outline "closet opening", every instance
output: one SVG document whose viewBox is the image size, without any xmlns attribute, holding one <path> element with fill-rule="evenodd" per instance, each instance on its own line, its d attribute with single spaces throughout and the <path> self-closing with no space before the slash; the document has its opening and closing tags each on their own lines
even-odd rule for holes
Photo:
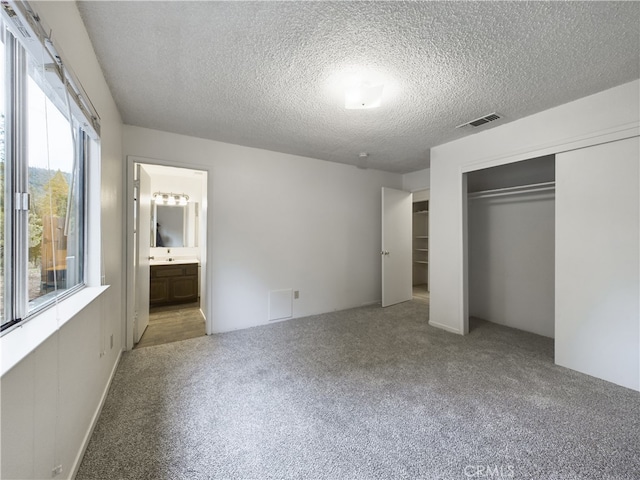
<svg viewBox="0 0 640 480">
<path fill-rule="evenodd" d="M 466 259 L 465 270 L 467 287 L 465 309 L 471 330 L 484 321 L 495 323 L 553 338 L 555 325 L 555 155 L 541 157 L 465 173 L 466 192 L 465 241 Z"/>
<path fill-rule="evenodd" d="M 412 276 L 413 300 L 429 303 L 429 190 L 423 190 L 413 193 L 412 224 Z"/>
</svg>

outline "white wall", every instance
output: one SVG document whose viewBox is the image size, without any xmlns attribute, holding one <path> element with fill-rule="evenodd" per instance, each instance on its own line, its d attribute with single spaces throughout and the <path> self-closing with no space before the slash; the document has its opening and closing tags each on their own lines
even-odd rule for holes
<svg viewBox="0 0 640 480">
<path fill-rule="evenodd" d="M 300 290 L 300 298 L 293 301 L 293 316 L 298 317 L 378 302 L 381 298 L 381 270 L 379 253 L 381 246 L 381 187 L 402 188 L 402 176 L 373 170 L 361 170 L 354 167 L 307 158 L 129 126 L 124 126 L 124 151 L 126 155 L 156 159 L 178 165 L 209 170 L 209 199 L 207 213 L 209 235 L 207 249 L 211 306 L 207 313 L 212 319 L 214 332 L 228 331 L 267 323 L 269 291 L 289 289 Z"/>
<path fill-rule="evenodd" d="M 104 277 L 110 288 L 2 377 L 1 436 L 1 478 L 51 478 L 52 467 L 63 465 L 63 473 L 55 478 L 68 478 L 77 464 L 92 421 L 120 353 L 124 331 L 123 235 L 122 140 L 122 124 L 74 2 L 29 2 L 53 31 L 53 37 L 78 77 L 101 117 L 102 133 L 101 149 L 102 163 L 101 174 L 102 180 L 101 203 Z M 109 341 L 111 334 L 114 338 L 113 349 Z M 10 338 L 11 332 L 4 337 Z"/>
<path fill-rule="evenodd" d="M 628 139 L 564 153 L 557 156 L 556 169 L 558 191 L 557 206 L 558 228 L 556 242 L 558 258 L 556 273 L 558 297 L 556 301 L 556 363 L 638 390 L 640 386 L 640 306 L 639 302 L 640 280 L 640 137 Z"/>
<path fill-rule="evenodd" d="M 640 82 L 637 80 L 612 89 L 446 144 L 433 148 L 431 154 L 430 251 L 431 285 L 430 324 L 458 333 L 464 333 L 467 314 L 465 307 L 466 290 L 465 275 L 465 249 L 463 231 L 463 173 L 478 169 L 571 150 L 612 140 L 639 135 L 640 123 Z M 594 186 L 591 194 L 596 194 L 598 189 Z M 556 299 L 563 294 L 556 290 Z M 582 281 L 576 277 L 576 282 Z"/>
<path fill-rule="evenodd" d="M 430 169 L 428 168 L 418 171 L 404 174 L 402 180 L 403 190 L 410 192 L 414 192 L 422 190 L 430 189 Z"/>
<path fill-rule="evenodd" d="M 554 337 L 555 219 L 555 205 L 553 192 L 540 192 L 497 197 L 482 197 L 469 200 L 468 218 L 469 272 L 469 315 L 549 337 Z"/>
</svg>

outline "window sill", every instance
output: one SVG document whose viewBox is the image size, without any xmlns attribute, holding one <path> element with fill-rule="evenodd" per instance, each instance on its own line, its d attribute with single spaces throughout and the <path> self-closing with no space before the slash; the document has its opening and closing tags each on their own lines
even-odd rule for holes
<svg viewBox="0 0 640 480">
<path fill-rule="evenodd" d="M 4 375 L 27 356 L 71 319 L 108 289 L 109 285 L 96 287 L 86 287 L 69 297 L 61 301 L 57 305 L 43 311 L 30 320 L 12 330 L 0 338 L 0 347 L 1 357 L 0 366 L 1 370 L 0 377 Z"/>
</svg>

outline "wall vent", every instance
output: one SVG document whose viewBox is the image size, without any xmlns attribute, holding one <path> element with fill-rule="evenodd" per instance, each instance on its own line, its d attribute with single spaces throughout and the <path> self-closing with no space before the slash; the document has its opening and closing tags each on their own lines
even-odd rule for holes
<svg viewBox="0 0 640 480">
<path fill-rule="evenodd" d="M 269 292 L 269 321 L 278 320 L 292 317 L 292 307 L 293 289 L 283 289 L 281 290 L 276 290 Z"/>
<path fill-rule="evenodd" d="M 485 116 L 476 119 L 457 126 L 456 128 L 461 128 L 469 126 L 472 127 L 478 127 L 490 122 L 498 120 L 502 118 L 501 116 L 494 112 Z"/>
</svg>

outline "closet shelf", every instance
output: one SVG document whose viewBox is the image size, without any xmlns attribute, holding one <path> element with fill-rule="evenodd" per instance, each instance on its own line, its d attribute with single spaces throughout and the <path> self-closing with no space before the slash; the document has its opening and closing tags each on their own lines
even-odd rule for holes
<svg viewBox="0 0 640 480">
<path fill-rule="evenodd" d="M 430 264 L 429 266 L 429 217 L 429 200 L 421 200 L 413 203 L 412 214 L 412 230 L 411 234 L 412 238 L 412 283 L 415 285 L 422 285 L 428 289 Z"/>
</svg>

